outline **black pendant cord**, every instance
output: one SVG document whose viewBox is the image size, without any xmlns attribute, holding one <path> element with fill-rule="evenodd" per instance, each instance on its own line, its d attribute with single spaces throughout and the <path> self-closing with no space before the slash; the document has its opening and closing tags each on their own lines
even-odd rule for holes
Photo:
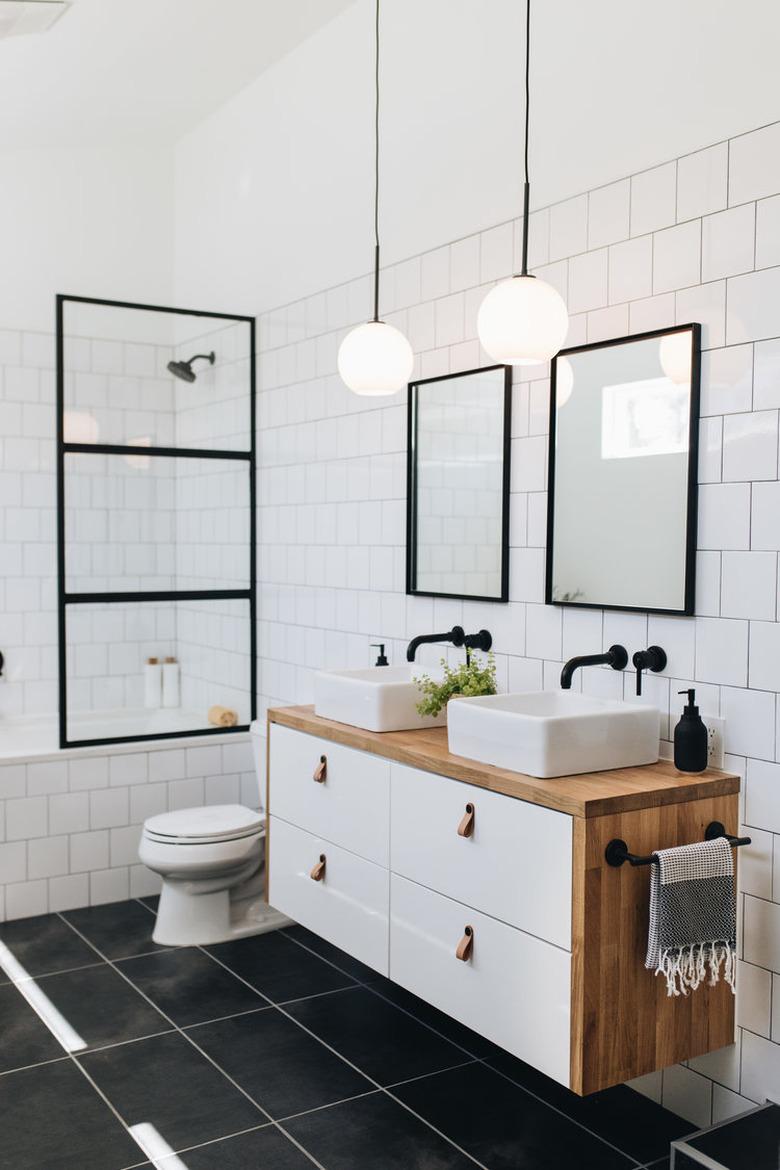
<svg viewBox="0 0 780 1170">
<path fill-rule="evenodd" d="M 530 6 L 531 0 L 526 0 L 526 57 L 525 80 L 525 133 L 523 223 L 521 269 L 520 276 L 528 276 L 528 248 L 530 187 L 529 180 L 529 120 L 530 98 Z"/>
<path fill-rule="evenodd" d="M 374 201 L 374 224 L 375 246 L 374 269 L 374 309 L 373 322 L 379 322 L 379 278 L 380 256 L 379 227 L 379 108 L 380 94 L 379 71 L 380 25 L 380 0 L 376 0 L 375 17 L 375 123 L 374 127 L 375 145 L 375 155 L 374 178 L 375 182 Z"/>
</svg>

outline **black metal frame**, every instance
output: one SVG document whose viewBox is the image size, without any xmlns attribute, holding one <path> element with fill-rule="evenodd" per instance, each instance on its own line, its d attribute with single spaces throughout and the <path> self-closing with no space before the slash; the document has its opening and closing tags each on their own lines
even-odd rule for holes
<svg viewBox="0 0 780 1170">
<path fill-rule="evenodd" d="M 496 364 L 418 380 L 408 383 L 407 412 L 406 550 L 406 594 L 456 599 L 460 600 L 505 603 L 509 601 L 509 521 L 511 474 L 511 427 L 512 365 Z M 417 511 L 416 507 L 417 479 L 416 459 L 417 453 L 417 405 L 418 387 L 490 371 L 503 370 L 504 376 L 502 511 L 501 596 L 485 596 L 418 590 L 416 586 L 417 564 Z"/>
<path fill-rule="evenodd" d="M 548 455 L 547 541 L 546 545 L 545 604 L 576 608 L 664 614 L 679 616 L 692 616 L 695 611 L 695 582 L 698 506 L 698 460 L 700 401 L 701 324 L 688 323 L 594 343 L 571 347 L 560 351 L 551 364 L 550 413 Z M 555 490 L 556 400 L 557 359 L 574 354 L 658 338 L 690 330 L 692 347 L 687 492 L 687 509 L 683 608 L 676 609 L 647 606 L 629 606 L 605 603 L 554 600 L 552 596 L 553 580 L 553 545 Z M 616 544 L 615 555 L 620 555 L 621 549 Z"/>
<path fill-rule="evenodd" d="M 256 317 L 63 294 L 56 294 L 56 439 L 58 612 L 59 716 L 59 748 L 83 747 L 242 732 L 249 730 L 248 723 L 229 728 L 212 727 L 152 734 L 69 740 L 67 733 L 67 690 L 66 611 L 67 605 L 200 600 L 247 600 L 249 607 L 250 637 L 250 683 L 251 719 L 257 716 L 257 672 L 256 587 L 257 565 L 256 532 Z M 65 395 L 64 310 L 68 302 L 248 323 L 250 331 L 250 374 L 249 449 L 245 451 L 201 449 L 155 446 L 139 448 L 135 445 L 64 442 Z M 250 522 L 249 588 L 245 589 L 68 593 L 66 587 L 65 494 L 65 456 L 74 453 L 121 455 L 138 455 L 139 451 L 146 457 L 201 458 L 242 461 L 248 463 Z"/>
</svg>

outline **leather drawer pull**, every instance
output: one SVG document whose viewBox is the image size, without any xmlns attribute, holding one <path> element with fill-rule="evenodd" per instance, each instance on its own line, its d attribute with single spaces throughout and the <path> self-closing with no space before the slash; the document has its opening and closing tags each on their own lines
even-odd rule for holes
<svg viewBox="0 0 780 1170">
<path fill-rule="evenodd" d="M 324 783 L 327 775 L 327 757 L 322 755 L 319 762 L 316 767 L 313 774 L 313 780 L 318 783 Z"/>
<path fill-rule="evenodd" d="M 460 941 L 456 949 L 456 958 L 464 962 L 469 960 L 472 956 L 474 932 L 472 926 L 466 925 L 464 929 L 464 936 Z"/>
<path fill-rule="evenodd" d="M 457 831 L 458 835 L 462 837 L 471 837 L 474 829 L 475 809 L 473 803 L 467 803 L 465 812 L 458 826 Z"/>
<path fill-rule="evenodd" d="M 324 878 L 326 867 L 326 855 L 321 854 L 318 862 L 314 866 L 310 872 L 310 877 L 315 881 L 319 882 Z"/>
</svg>

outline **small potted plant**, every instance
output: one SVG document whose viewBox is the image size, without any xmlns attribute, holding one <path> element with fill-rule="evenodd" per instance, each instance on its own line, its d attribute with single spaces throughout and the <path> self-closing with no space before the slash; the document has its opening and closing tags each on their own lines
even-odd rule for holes
<svg viewBox="0 0 780 1170">
<path fill-rule="evenodd" d="M 497 694 L 495 658 L 491 650 L 487 655 L 484 663 L 474 655 L 456 667 L 449 666 L 445 658 L 440 659 L 443 673 L 441 678 L 433 679 L 425 673 L 415 680 L 422 697 L 415 707 L 419 715 L 435 717 L 444 709 L 451 698 L 459 696 L 470 697 Z"/>
</svg>

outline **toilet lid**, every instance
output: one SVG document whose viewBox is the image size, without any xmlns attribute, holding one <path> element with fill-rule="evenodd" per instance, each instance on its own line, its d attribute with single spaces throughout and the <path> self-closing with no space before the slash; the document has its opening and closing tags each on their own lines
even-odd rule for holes
<svg viewBox="0 0 780 1170">
<path fill-rule="evenodd" d="M 247 836 L 260 831 L 264 820 L 260 813 L 240 805 L 223 805 L 182 809 L 152 816 L 145 821 L 144 829 L 147 834 L 159 840 L 190 842 L 225 841 Z"/>
</svg>

